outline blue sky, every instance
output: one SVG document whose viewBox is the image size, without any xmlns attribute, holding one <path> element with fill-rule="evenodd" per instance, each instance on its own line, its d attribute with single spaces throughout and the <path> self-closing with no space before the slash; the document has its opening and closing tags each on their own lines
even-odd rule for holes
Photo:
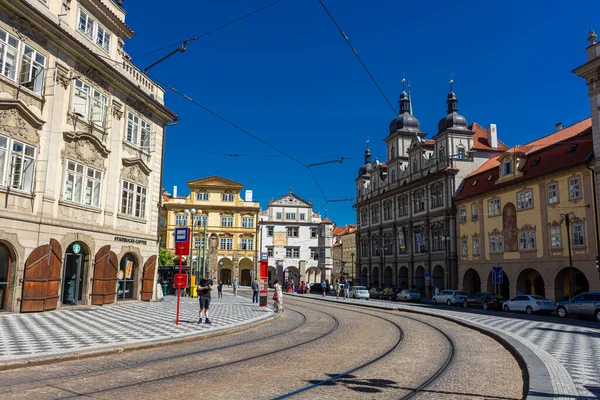
<svg viewBox="0 0 600 400">
<path fill-rule="evenodd" d="M 448 82 L 452 73 L 459 111 L 471 123 L 498 124 L 498 138 L 509 146 L 527 142 L 552 132 L 557 121 L 569 125 L 591 115 L 585 82 L 570 71 L 585 62 L 588 28 L 600 28 L 597 17 L 600 7 L 597 2 L 531 1 L 440 1 L 406 2 L 387 0 L 324 0 L 329 9 L 396 108 L 403 75 L 411 82 L 414 113 L 429 138 L 436 133 L 437 123 L 445 114 Z M 176 55 L 148 72 L 307 165 L 348 156 L 349 160 L 312 168 L 329 201 L 354 197 L 356 173 L 362 164 L 366 138 L 370 138 L 373 155 L 385 161 L 384 139 L 394 115 L 316 0 L 284 0 L 268 9 L 190 44 L 186 53 Z M 177 184 L 179 194 L 188 194 L 187 181 L 216 174 L 246 185 L 265 209 L 269 199 L 288 193 L 290 188 L 338 224 L 354 223 L 357 217 L 350 201 L 327 203 L 306 169 L 172 93 L 166 93 L 167 106 L 181 116 L 180 124 L 167 130 L 164 187 L 170 191 Z M 168 11 L 163 0 L 147 0 L 143 2 L 124 1 L 127 21 L 137 35 L 126 43 L 126 49 L 139 67 L 144 68 L 172 49 L 142 57 L 135 56 L 198 35 L 271 2 L 255 0 L 174 1 Z M 232 157 L 224 155 L 235 153 L 244 156 Z"/>
</svg>

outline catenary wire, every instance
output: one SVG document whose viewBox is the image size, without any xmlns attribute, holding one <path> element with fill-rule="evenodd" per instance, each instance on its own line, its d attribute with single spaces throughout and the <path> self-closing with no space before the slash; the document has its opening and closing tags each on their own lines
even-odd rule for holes
<svg viewBox="0 0 600 400">
<path fill-rule="evenodd" d="M 230 21 L 220 26 L 195 37 L 195 39 L 199 39 L 207 36 L 217 31 L 229 26 L 246 18 L 256 14 L 282 1 L 283 0 L 277 0 L 257 9 L 249 13 L 237 18 Z M 173 43 L 151 51 L 132 57 L 132 59 L 137 59 L 181 44 L 182 40 L 177 42 Z"/>
</svg>

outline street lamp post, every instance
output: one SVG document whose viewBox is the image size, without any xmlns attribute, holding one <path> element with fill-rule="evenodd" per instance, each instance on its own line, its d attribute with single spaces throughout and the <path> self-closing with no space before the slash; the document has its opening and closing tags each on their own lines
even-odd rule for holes
<svg viewBox="0 0 600 400">
<path fill-rule="evenodd" d="M 220 260 L 218 264 L 219 266 L 217 278 L 217 282 L 220 282 L 221 281 L 220 277 L 220 273 L 222 268 L 224 264 L 223 260 Z"/>
<path fill-rule="evenodd" d="M 354 270 L 354 261 L 355 253 L 351 253 L 352 263 L 352 282 L 354 286 L 356 285 L 355 281 Z"/>
<path fill-rule="evenodd" d="M 574 213 L 570 212 L 571 213 L 560 214 L 560 218 L 561 224 L 564 220 L 567 230 L 567 234 L 568 250 L 569 255 L 570 277 L 570 294 L 569 298 L 572 299 L 575 293 L 575 288 L 574 275 L 572 259 L 571 243 L 570 236 L 570 220 L 576 217 Z"/>
<path fill-rule="evenodd" d="M 208 215 L 205 215 L 203 219 L 203 229 L 204 227 L 202 246 L 203 250 L 202 267 L 202 277 L 206 277 L 206 249 L 207 243 L 206 232 Z"/>
</svg>

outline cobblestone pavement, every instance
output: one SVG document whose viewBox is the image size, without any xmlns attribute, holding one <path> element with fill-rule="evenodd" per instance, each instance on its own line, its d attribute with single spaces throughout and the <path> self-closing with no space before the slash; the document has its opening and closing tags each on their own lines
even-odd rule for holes
<svg viewBox="0 0 600 400">
<path fill-rule="evenodd" d="M 137 345 L 187 337 L 234 328 L 246 324 L 259 321 L 273 315 L 272 310 L 266 307 L 259 307 L 246 298 L 225 293 L 223 298 L 212 298 L 210 313 L 211 324 L 197 324 L 199 307 L 197 298 L 183 297 L 181 303 L 180 326 L 175 326 L 176 304 L 176 296 L 166 296 L 162 302 L 126 302 L 115 305 L 92 307 L 41 313 L 0 315 L 0 365 L 36 358 L 57 356 L 72 353 L 105 349 L 117 346 Z"/>
<path fill-rule="evenodd" d="M 37 399 L 86 397 L 104 399 L 161 399 L 167 397 L 226 399 L 270 399 L 298 391 L 297 398 L 342 399 L 380 399 L 398 398 L 411 392 L 442 366 L 451 354 L 450 363 L 437 380 L 414 398 L 457 399 L 499 399 L 508 400 L 521 398 L 523 387 L 520 368 L 510 353 L 494 340 L 471 329 L 434 317 L 321 303 L 285 296 L 286 310 L 278 320 L 244 331 L 198 341 L 95 358 L 90 360 L 75 360 L 48 366 L 36 366 L 0 372 L 0 399 Z M 451 338 L 453 344 L 440 332 L 438 328 Z M 473 361 L 471 351 L 479 354 Z"/>
<path fill-rule="evenodd" d="M 518 314 L 493 311 L 485 312 L 463 312 L 461 308 L 440 306 L 436 307 L 416 305 L 371 299 L 367 303 L 392 309 L 419 310 L 435 315 L 447 316 L 504 334 L 517 340 L 529 348 L 544 364 L 548 371 L 556 398 L 574 399 L 579 397 L 587 399 L 600 398 L 600 328 L 593 328 L 595 322 L 588 323 L 584 321 L 558 320 L 554 317 L 529 319 Z M 352 303 L 365 304 L 365 300 L 342 299 L 338 300 L 330 296 L 326 300 Z M 311 295 L 317 299 L 321 296 Z"/>
</svg>

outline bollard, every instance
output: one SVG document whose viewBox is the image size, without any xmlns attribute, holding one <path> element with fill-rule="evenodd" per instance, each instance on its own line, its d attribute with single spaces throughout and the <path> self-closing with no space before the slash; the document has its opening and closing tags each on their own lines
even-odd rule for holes
<svg viewBox="0 0 600 400">
<path fill-rule="evenodd" d="M 163 291 L 163 295 L 166 296 L 167 294 L 167 288 L 168 286 L 166 282 L 164 280 L 162 283 Z"/>
</svg>

